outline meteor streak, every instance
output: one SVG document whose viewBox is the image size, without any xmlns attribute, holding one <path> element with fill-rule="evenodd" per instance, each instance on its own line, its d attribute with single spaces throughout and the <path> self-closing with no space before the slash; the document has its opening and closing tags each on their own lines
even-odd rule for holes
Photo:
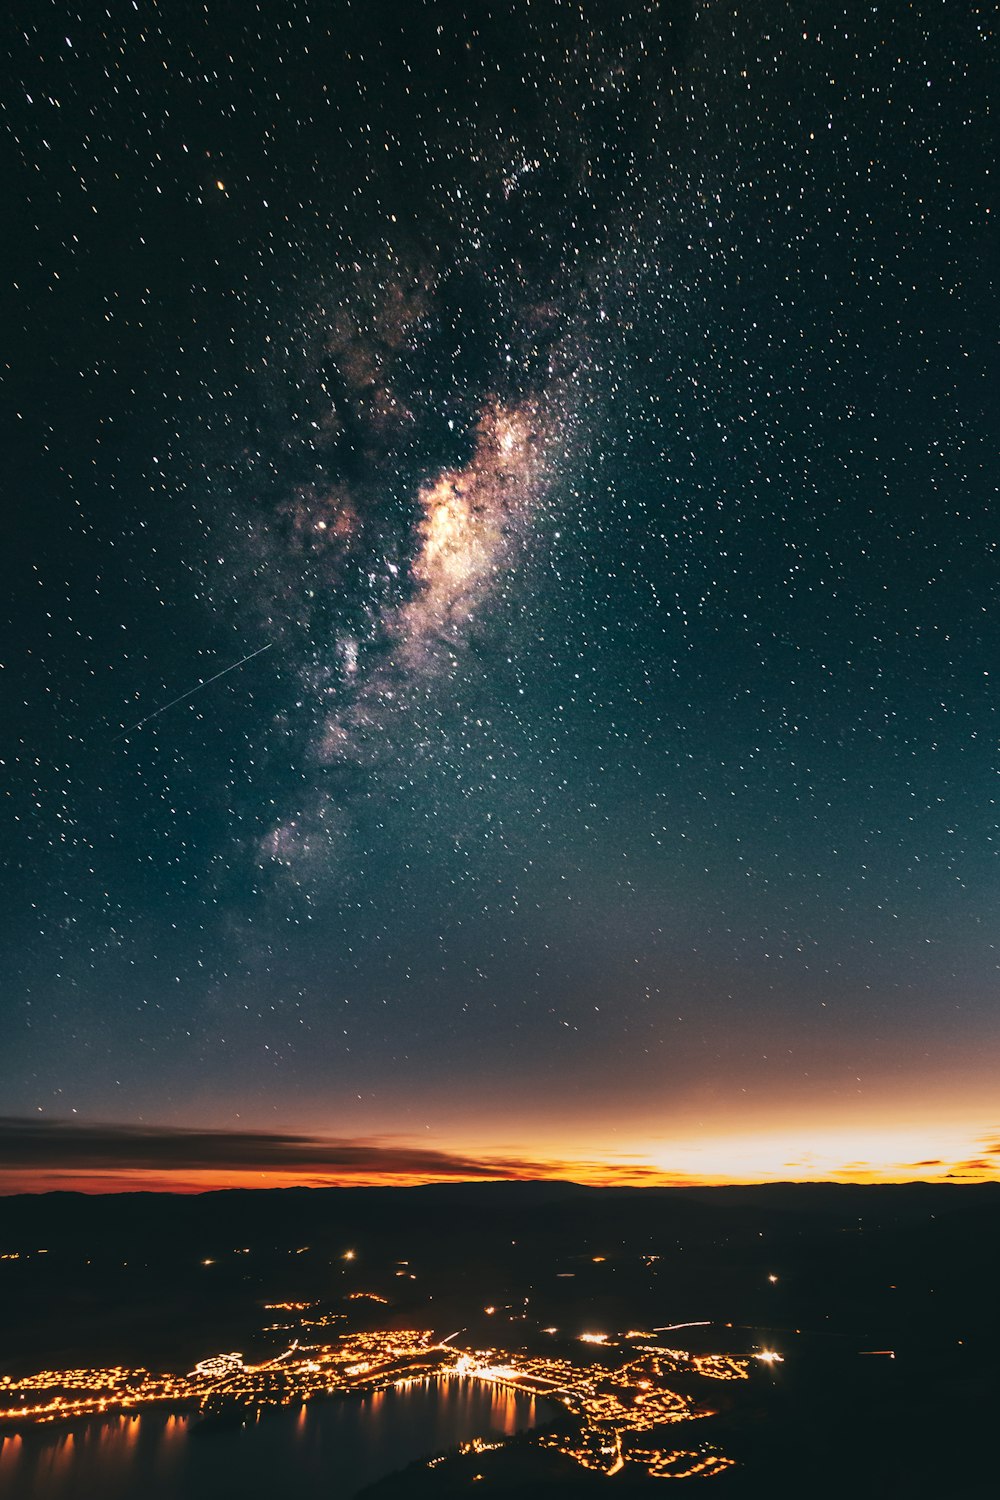
<svg viewBox="0 0 1000 1500">
<path fill-rule="evenodd" d="M 172 707 L 188 698 L 230 672 L 234 671 L 272 647 L 275 642 L 269 642 L 248 655 L 224 668 L 209 678 L 198 682 L 195 686 L 154 710 L 139 721 L 128 727 L 115 737 L 112 743 L 117 743 Z"/>
</svg>

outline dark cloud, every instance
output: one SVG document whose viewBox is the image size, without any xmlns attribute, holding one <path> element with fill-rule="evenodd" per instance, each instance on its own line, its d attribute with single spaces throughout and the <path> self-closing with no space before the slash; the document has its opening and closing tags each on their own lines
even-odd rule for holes
<svg viewBox="0 0 1000 1500">
<path fill-rule="evenodd" d="M 366 1176 L 374 1174 L 481 1178 L 549 1175 L 553 1163 L 515 1158 L 485 1158 L 375 1140 L 346 1140 L 267 1132 L 190 1129 L 159 1126 L 92 1124 L 1 1117 L 0 1122 L 0 1169 L 30 1171 L 199 1170 L 233 1171 L 246 1170 L 321 1173 Z"/>
<path fill-rule="evenodd" d="M 253 1130 L 217 1130 L 0 1117 L 0 1193 L 70 1189 L 104 1192 L 165 1188 L 176 1191 L 199 1191 L 263 1178 L 282 1186 L 294 1181 L 311 1186 L 360 1184 L 409 1185 L 438 1180 L 513 1180 L 566 1179 L 590 1185 L 682 1186 L 695 1180 L 682 1173 L 667 1173 L 651 1164 L 620 1155 L 611 1160 L 546 1158 L 515 1155 L 462 1153 L 380 1137 L 346 1139 Z"/>
</svg>

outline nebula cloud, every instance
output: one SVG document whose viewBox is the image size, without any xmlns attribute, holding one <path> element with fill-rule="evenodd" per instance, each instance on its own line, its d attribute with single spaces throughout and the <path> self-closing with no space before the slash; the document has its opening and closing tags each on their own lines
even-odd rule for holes
<svg viewBox="0 0 1000 1500">
<path fill-rule="evenodd" d="M 302 278 L 288 327 L 267 337 L 267 404 L 252 500 L 244 520 L 246 595 L 258 604 L 257 626 L 282 646 L 297 691 L 273 722 L 271 739 L 301 771 L 301 789 L 279 809 L 255 850 L 261 869 L 303 880 L 331 865 L 350 836 L 352 810 L 411 726 L 418 742 L 420 716 L 446 711 L 449 682 L 467 660 L 469 644 L 496 599 L 510 600 L 562 477 L 578 468 L 613 380 L 606 378 L 608 348 L 630 328 L 628 304 L 641 274 L 631 250 L 647 187 L 662 195 L 659 143 L 677 79 L 667 61 L 673 45 L 652 22 L 651 42 L 601 43 L 583 32 L 565 52 L 565 75 L 550 78 L 546 98 L 527 100 L 500 125 L 495 100 L 477 120 L 453 120 L 425 145 L 437 191 L 414 206 L 406 229 L 380 207 L 340 241 L 327 266 L 315 254 L 311 287 Z M 642 125 L 651 144 L 648 162 L 622 156 L 622 109 Z"/>
<path fill-rule="evenodd" d="M 531 533 L 532 520 L 554 470 L 554 431 L 536 401 L 489 399 L 475 425 L 470 458 L 461 466 L 441 470 L 418 486 L 416 515 L 411 528 L 412 549 L 404 581 L 394 589 L 402 569 L 389 558 L 382 560 L 387 579 L 384 604 L 370 606 L 361 631 L 342 630 L 330 646 L 335 667 L 311 662 L 303 672 L 304 685 L 318 707 L 308 755 L 313 766 L 371 768 L 378 763 L 391 725 L 407 713 L 414 694 L 445 688 L 467 644 L 470 630 L 493 595 L 505 586 Z M 264 859 L 293 870 L 328 858 L 344 829 L 343 800 L 317 788 L 300 810 L 273 826 L 261 844 Z M 345 502 L 325 505 L 317 522 L 335 560 L 349 549 L 357 532 L 353 513 Z"/>
</svg>

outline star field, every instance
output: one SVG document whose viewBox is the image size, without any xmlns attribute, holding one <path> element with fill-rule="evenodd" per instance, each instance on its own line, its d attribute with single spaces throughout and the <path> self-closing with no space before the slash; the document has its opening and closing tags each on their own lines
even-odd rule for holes
<svg viewBox="0 0 1000 1500">
<path fill-rule="evenodd" d="M 823 7 L 579 3 L 164 5 L 131 0 L 85 12 L 66 4 L 16 4 L 4 35 L 3 485 L 9 611 L 3 636 L 4 950 L 2 1093 L 7 1114 L 373 1135 L 671 1163 L 693 1142 L 780 1136 L 807 1155 L 838 1130 L 878 1144 L 881 1131 L 991 1139 L 1000 973 L 995 477 L 995 244 L 990 139 L 992 18 L 977 4 Z"/>
</svg>

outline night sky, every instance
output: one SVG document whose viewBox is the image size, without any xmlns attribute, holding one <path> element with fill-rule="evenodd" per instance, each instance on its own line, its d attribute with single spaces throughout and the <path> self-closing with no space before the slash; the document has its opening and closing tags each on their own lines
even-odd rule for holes
<svg viewBox="0 0 1000 1500">
<path fill-rule="evenodd" d="M 971 1174 L 1000 1161 L 1000 525 L 995 507 L 996 328 L 991 15 L 975 3 L 491 3 L 251 0 L 13 0 L 2 30 L 2 708 L 0 1162 L 9 1183 L 298 1180 L 554 1172 L 588 1180 Z"/>
</svg>

